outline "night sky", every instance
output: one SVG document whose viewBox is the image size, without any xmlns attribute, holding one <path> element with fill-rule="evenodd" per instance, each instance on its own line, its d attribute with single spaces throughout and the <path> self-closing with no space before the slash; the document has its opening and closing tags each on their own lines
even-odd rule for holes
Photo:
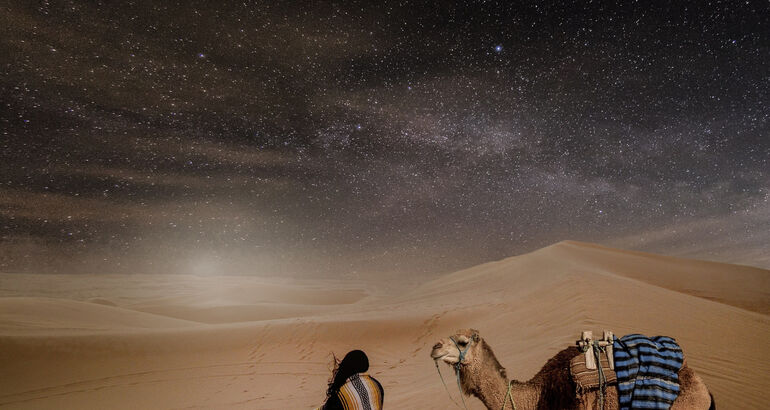
<svg viewBox="0 0 770 410">
<path fill-rule="evenodd" d="M 97 1 L 0 1 L 0 272 L 238 273 L 270 276 L 365 277 L 369 275 L 430 275 L 530 251 L 568 238 L 666 254 L 770 267 L 770 4 L 766 1 L 686 2 L 518 2 L 470 1 L 456 6 L 446 2 L 309 2 Z"/>
</svg>

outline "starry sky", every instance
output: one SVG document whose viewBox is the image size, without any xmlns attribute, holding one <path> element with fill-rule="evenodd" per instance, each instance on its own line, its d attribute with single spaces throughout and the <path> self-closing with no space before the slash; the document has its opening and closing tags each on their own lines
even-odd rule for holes
<svg viewBox="0 0 770 410">
<path fill-rule="evenodd" d="M 141 1 L 0 1 L 0 272 L 238 273 L 268 276 L 363 277 L 370 275 L 432 275 L 518 254 L 569 239 L 674 255 L 770 267 L 770 7 L 767 1 L 655 2 L 449 2 L 269 1 L 265 2 Z"/>
</svg>

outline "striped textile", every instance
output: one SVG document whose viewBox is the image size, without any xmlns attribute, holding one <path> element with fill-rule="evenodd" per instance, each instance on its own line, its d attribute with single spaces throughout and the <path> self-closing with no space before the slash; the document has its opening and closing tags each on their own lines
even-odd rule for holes
<svg viewBox="0 0 770 410">
<path fill-rule="evenodd" d="M 638 334 L 631 334 L 615 340 L 613 345 L 614 351 L 615 369 L 618 381 L 619 406 L 620 410 L 631 409 L 669 409 L 680 392 L 678 373 L 682 366 L 683 360 L 682 350 L 673 338 L 662 336 L 649 338 Z"/>
<path fill-rule="evenodd" d="M 366 374 L 355 374 L 347 379 L 346 383 L 339 389 L 338 397 L 343 406 L 344 410 L 381 410 L 383 406 L 383 388 L 377 380 Z"/>
</svg>

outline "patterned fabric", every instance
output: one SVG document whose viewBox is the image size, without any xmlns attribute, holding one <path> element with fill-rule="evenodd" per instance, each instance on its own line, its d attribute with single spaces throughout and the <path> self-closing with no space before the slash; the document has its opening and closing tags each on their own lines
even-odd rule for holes
<svg viewBox="0 0 770 410">
<path fill-rule="evenodd" d="M 598 369 L 588 369 L 586 362 L 586 355 L 581 353 L 577 355 L 570 360 L 570 373 L 575 384 L 578 396 L 588 391 L 599 389 L 601 386 Z M 617 384 L 617 378 L 614 369 L 610 368 L 607 352 L 601 352 L 600 356 L 605 385 Z"/>
<path fill-rule="evenodd" d="M 615 370 L 618 380 L 619 408 L 623 410 L 630 409 L 669 409 L 680 392 L 678 373 L 682 366 L 683 360 L 682 350 L 673 338 L 662 336 L 650 338 L 637 334 L 631 334 L 615 340 L 613 345 L 614 349 Z"/>
<path fill-rule="evenodd" d="M 345 410 L 381 410 L 383 406 L 383 399 L 384 393 L 381 385 L 377 380 L 365 374 L 356 374 L 347 379 L 346 383 L 339 389 L 338 397 L 342 405 Z"/>
</svg>

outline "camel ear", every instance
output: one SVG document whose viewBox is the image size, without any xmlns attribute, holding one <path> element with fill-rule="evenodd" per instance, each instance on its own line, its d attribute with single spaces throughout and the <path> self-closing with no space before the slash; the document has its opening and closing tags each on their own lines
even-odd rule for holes
<svg viewBox="0 0 770 410">
<path fill-rule="evenodd" d="M 500 368 L 499 370 L 500 374 L 502 377 L 507 379 L 507 373 L 505 368 Z"/>
<path fill-rule="evenodd" d="M 474 331 L 472 335 L 472 339 L 474 342 L 478 342 L 480 338 L 477 331 Z"/>
</svg>

